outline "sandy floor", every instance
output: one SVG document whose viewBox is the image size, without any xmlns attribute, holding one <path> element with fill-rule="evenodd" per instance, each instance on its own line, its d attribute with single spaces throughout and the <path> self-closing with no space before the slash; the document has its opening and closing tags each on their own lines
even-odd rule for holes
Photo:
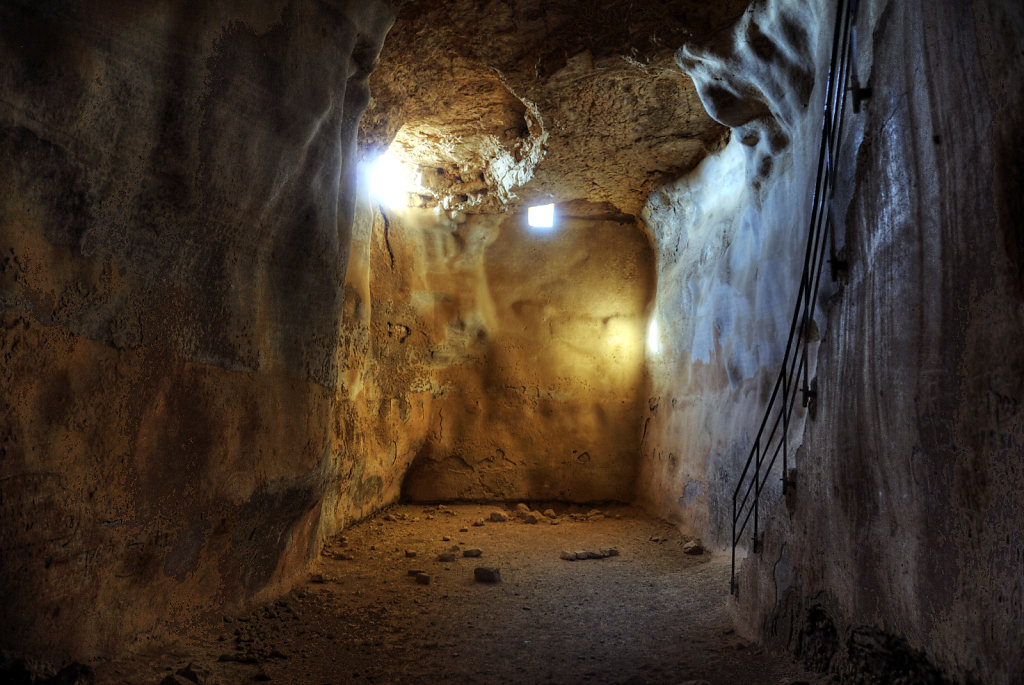
<svg viewBox="0 0 1024 685">
<path fill-rule="evenodd" d="M 236 683 L 262 681 L 289 683 L 685 683 L 690 681 L 752 685 L 813 682 L 813 675 L 736 637 L 727 618 L 728 559 L 683 553 L 685 540 L 670 526 L 622 506 L 587 517 L 589 509 L 555 505 L 559 523 L 527 523 L 502 506 L 400 506 L 353 527 L 329 545 L 308 583 L 276 602 L 239 617 L 226 617 L 215 626 L 200 627 L 171 646 L 154 647 L 126 661 L 95 665 L 98 683 Z M 618 556 L 578 561 L 560 560 L 561 551 L 594 550 L 617 548 Z M 499 583 L 476 582 L 475 567 L 495 567 L 501 572 Z M 506 523 L 488 520 L 494 510 L 508 514 Z M 454 553 L 454 562 L 436 560 L 445 551 Z M 465 550 L 480 549 L 480 558 L 465 558 Z M 415 578 L 413 571 L 424 571 L 430 578 Z"/>
</svg>

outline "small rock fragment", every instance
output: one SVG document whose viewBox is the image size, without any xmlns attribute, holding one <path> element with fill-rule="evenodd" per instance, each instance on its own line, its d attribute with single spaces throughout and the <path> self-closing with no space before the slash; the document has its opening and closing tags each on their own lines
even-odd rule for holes
<svg viewBox="0 0 1024 685">
<path fill-rule="evenodd" d="M 477 582 L 492 583 L 496 583 L 500 582 L 500 570 L 495 567 L 476 567 L 474 570 L 474 578 Z"/>
<path fill-rule="evenodd" d="M 514 506 L 517 513 L 525 513 L 530 511 L 529 507 L 523 503 L 518 503 Z"/>
<path fill-rule="evenodd" d="M 563 550 L 560 554 L 560 559 L 570 561 L 575 561 L 577 558 L 575 553 L 567 550 Z"/>
<path fill-rule="evenodd" d="M 416 583 L 423 585 L 429 585 L 431 581 L 431 577 L 429 574 L 421 572 L 416 575 L 415 578 Z"/>
<path fill-rule="evenodd" d="M 483 527 L 486 523 L 482 520 L 478 520 L 473 522 L 472 526 L 477 527 Z"/>
<path fill-rule="evenodd" d="M 322 584 L 326 582 L 324 576 L 319 573 L 315 573 L 309 575 L 309 581 L 312 583 Z"/>
<path fill-rule="evenodd" d="M 549 508 L 549 509 L 544 510 L 543 515 L 550 519 L 555 519 L 557 518 L 557 514 L 553 509 Z"/>
<path fill-rule="evenodd" d="M 696 539 L 688 542 L 682 547 L 685 554 L 692 555 L 699 555 L 704 553 L 704 548 L 700 539 Z"/>
<path fill-rule="evenodd" d="M 175 672 L 175 676 L 188 682 L 197 684 L 206 682 L 210 672 L 197 667 L 190 662 L 188 665 L 179 669 Z"/>
<path fill-rule="evenodd" d="M 504 522 L 508 520 L 508 516 L 504 512 L 498 511 L 491 512 L 489 517 L 490 521 L 495 522 Z"/>
<path fill-rule="evenodd" d="M 159 685 L 186 685 L 197 681 L 190 681 L 176 674 L 166 676 L 160 681 Z"/>
<path fill-rule="evenodd" d="M 408 572 L 407 572 L 409 576 L 415 576 L 419 574 L 424 573 L 424 571 L 420 569 L 409 569 Z"/>
<path fill-rule="evenodd" d="M 574 552 L 576 560 L 585 560 L 590 558 L 590 552 L 583 550 L 579 550 Z"/>
<path fill-rule="evenodd" d="M 530 524 L 534 524 L 538 523 L 541 518 L 536 512 L 527 511 L 520 516 L 524 523 Z"/>
<path fill-rule="evenodd" d="M 451 540 L 451 537 L 447 535 L 443 536 L 442 537 L 442 541 L 443 541 L 447 542 Z"/>
<path fill-rule="evenodd" d="M 470 548 L 463 551 L 463 556 L 469 558 L 477 558 L 482 556 L 482 550 L 478 548 Z"/>
<path fill-rule="evenodd" d="M 610 557 L 614 557 L 619 555 L 619 550 L 614 547 L 609 548 L 603 548 L 600 550 L 602 557 L 606 558 Z"/>
<path fill-rule="evenodd" d="M 454 562 L 456 558 L 456 554 L 452 552 L 444 552 L 439 554 L 436 561 L 447 563 Z"/>
<path fill-rule="evenodd" d="M 417 552 L 413 550 L 405 550 L 405 554 L 404 552 L 406 558 L 414 558 L 417 556 Z"/>
<path fill-rule="evenodd" d="M 464 527 L 459 529 L 459 532 L 465 533 L 468 532 L 468 528 Z"/>
</svg>

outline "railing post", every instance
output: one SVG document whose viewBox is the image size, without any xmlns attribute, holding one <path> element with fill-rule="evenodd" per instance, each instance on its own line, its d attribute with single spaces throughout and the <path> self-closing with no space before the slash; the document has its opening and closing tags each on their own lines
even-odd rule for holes
<svg viewBox="0 0 1024 685">
<path fill-rule="evenodd" d="M 755 447 L 755 456 L 754 483 L 755 487 L 754 506 L 754 527 L 752 549 L 754 553 L 758 553 L 759 517 L 759 511 L 760 485 L 761 484 L 760 473 L 761 456 L 760 443 L 758 442 Z"/>
<path fill-rule="evenodd" d="M 730 594 L 735 594 L 736 586 L 735 580 L 736 564 L 736 547 L 737 539 L 736 535 L 737 519 L 737 510 L 736 512 L 737 502 L 735 495 L 732 504 L 732 535 L 731 539 L 732 557 L 731 564 L 730 587 Z"/>
<path fill-rule="evenodd" d="M 782 435 L 783 447 L 782 486 L 784 495 L 786 492 L 788 465 L 788 404 L 789 400 L 788 393 L 789 381 L 788 376 L 784 376 L 783 381 L 783 403 L 782 407 L 783 415 L 783 431 Z"/>
</svg>

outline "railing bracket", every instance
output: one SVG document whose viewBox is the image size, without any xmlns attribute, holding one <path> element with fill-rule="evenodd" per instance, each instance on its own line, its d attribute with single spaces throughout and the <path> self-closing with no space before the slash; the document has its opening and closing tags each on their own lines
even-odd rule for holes
<svg viewBox="0 0 1024 685">
<path fill-rule="evenodd" d="M 839 280 L 840 275 L 845 273 L 848 269 L 849 265 L 847 261 L 836 256 L 831 256 L 828 260 L 828 262 L 830 269 L 831 280 L 834 282 Z"/>
<path fill-rule="evenodd" d="M 859 113 L 862 101 L 866 100 L 871 98 L 873 91 L 872 87 L 866 86 L 861 87 L 855 78 L 854 85 L 848 88 L 852 95 L 854 113 Z"/>
</svg>

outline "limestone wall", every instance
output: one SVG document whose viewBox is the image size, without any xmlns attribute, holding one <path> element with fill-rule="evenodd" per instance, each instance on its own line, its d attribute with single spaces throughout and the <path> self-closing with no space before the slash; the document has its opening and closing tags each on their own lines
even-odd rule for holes
<svg viewBox="0 0 1024 685">
<path fill-rule="evenodd" d="M 752 555 L 745 539 L 735 612 L 743 631 L 794 651 L 812 667 L 837 673 L 845 682 L 1016 682 L 1024 669 L 1022 588 L 1024 512 L 1020 505 L 1024 360 L 1019 343 L 1024 304 L 1021 276 L 1021 75 L 1024 71 L 1024 15 L 1018 2 L 872 3 L 861 6 L 857 46 L 859 80 L 873 89 L 860 114 L 848 113 L 834 208 L 839 240 L 850 260 L 848 275 L 818 306 L 817 413 L 797 426 L 796 488 L 784 507 L 775 478 L 762 514 L 765 550 Z M 805 168 L 813 167 L 820 113 L 817 90 L 806 109 L 793 106 L 800 89 L 775 87 L 805 70 L 791 68 L 798 51 L 785 47 L 795 25 L 819 37 L 811 62 L 817 89 L 823 80 L 833 18 L 797 3 L 757 3 L 729 39 L 682 51 L 680 58 L 713 116 L 733 127 L 733 142 L 694 174 L 651 198 L 646 215 L 660 254 L 657 308 L 669 352 L 650 361 L 653 383 L 639 492 L 649 506 L 726 548 L 731 495 L 777 366 L 792 304 L 799 236 L 809 198 Z M 746 134 L 749 123 L 769 120 L 786 144 L 759 158 L 760 139 Z"/>
<path fill-rule="evenodd" d="M 637 416 L 642 399 L 644 322 L 653 287 L 652 248 L 635 221 L 585 204 L 562 212 L 555 229 L 539 231 L 526 227 L 523 215 L 463 215 L 453 220 L 434 210 L 388 210 L 371 224 L 369 206 L 354 240 L 347 299 L 360 322 L 351 333 L 344 417 L 367 463 L 375 463 L 372 454 L 386 454 L 391 475 L 381 474 L 385 494 L 420 501 L 459 499 L 553 499 L 576 501 L 630 500 L 636 470 Z"/>
<path fill-rule="evenodd" d="M 114 650 L 164 623 L 285 588 L 318 549 L 319 537 L 381 498 L 380 490 L 357 479 L 323 518 L 321 502 L 346 465 L 334 448 L 343 284 L 353 207 L 355 128 L 368 98 L 366 80 L 393 14 L 388 2 L 91 3 L 6 2 L 0 9 L 0 310 L 0 644 L 57 659 Z"/>
<path fill-rule="evenodd" d="M 791 647 L 852 679 L 889 669 L 926 679 L 940 671 L 957 682 L 1014 683 L 1024 671 L 1024 575 L 1021 442 L 1024 437 L 1024 355 L 1019 340 L 1024 321 L 1021 257 L 1021 160 L 1024 149 L 1021 80 L 1024 69 L 1024 12 L 1018 2 L 991 2 L 930 5 L 876 2 L 862 7 L 860 80 L 873 88 L 872 98 L 847 132 L 848 171 L 839 200 L 851 199 L 844 232 L 851 265 L 848 280 L 830 310 L 826 334 L 818 354 L 819 416 L 807 429 L 792 517 L 781 515 L 762 555 L 749 558 L 741 582 L 740 610 L 750 628 Z"/>
<path fill-rule="evenodd" d="M 731 499 L 782 359 L 801 270 L 820 125 L 821 77 L 815 78 L 822 51 L 830 49 L 816 35 L 820 19 L 812 5 L 797 3 L 755 3 L 735 28 L 712 44 L 685 47 L 678 56 L 681 66 L 690 73 L 709 112 L 734 128 L 728 144 L 688 175 L 652 193 L 642 215 L 655 240 L 658 256 L 658 284 L 653 316 L 658 330 L 658 350 L 647 355 L 651 382 L 649 402 L 642 417 L 642 465 L 636 496 L 656 513 L 681 523 L 688 532 L 706 537 L 707 543 L 724 549 L 731 535 Z M 804 411 L 799 410 L 793 434 L 798 445 Z M 758 37 L 756 52 L 750 41 Z"/>
</svg>

